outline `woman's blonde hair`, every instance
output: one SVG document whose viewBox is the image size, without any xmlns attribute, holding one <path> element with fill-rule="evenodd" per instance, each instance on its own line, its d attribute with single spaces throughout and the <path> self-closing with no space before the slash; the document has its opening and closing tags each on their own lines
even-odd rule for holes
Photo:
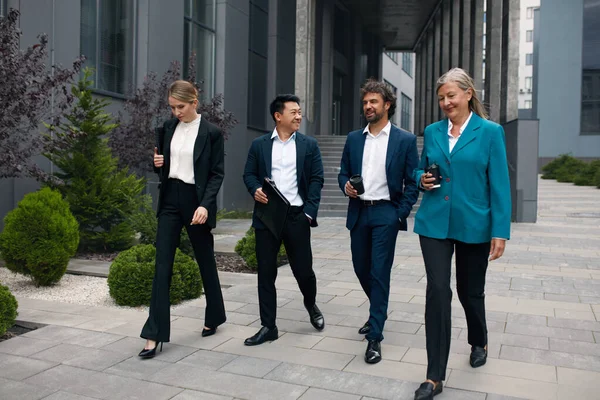
<svg viewBox="0 0 600 400">
<path fill-rule="evenodd" d="M 177 80 L 170 84 L 168 91 L 168 96 L 172 97 L 179 101 L 191 103 L 198 98 L 198 92 L 194 85 L 188 81 L 182 80 Z"/>
<path fill-rule="evenodd" d="M 479 99 L 476 91 L 474 82 L 470 75 L 467 72 L 460 68 L 453 68 L 444 74 L 437 80 L 436 87 L 436 93 L 439 91 L 440 87 L 449 82 L 453 82 L 461 89 L 465 91 L 471 88 L 472 96 L 469 102 L 469 106 L 472 111 L 484 119 L 488 119 L 487 111 Z"/>
</svg>

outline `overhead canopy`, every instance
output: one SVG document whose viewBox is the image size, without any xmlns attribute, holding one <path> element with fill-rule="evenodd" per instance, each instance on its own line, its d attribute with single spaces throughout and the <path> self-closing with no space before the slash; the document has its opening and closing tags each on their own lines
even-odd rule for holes
<svg viewBox="0 0 600 400">
<path fill-rule="evenodd" d="M 376 34 L 383 40 L 386 50 L 393 51 L 412 51 L 416 44 L 422 32 L 427 26 L 429 20 L 441 0 L 343 0 L 343 2 L 350 10 L 359 15 L 366 28 Z"/>
</svg>

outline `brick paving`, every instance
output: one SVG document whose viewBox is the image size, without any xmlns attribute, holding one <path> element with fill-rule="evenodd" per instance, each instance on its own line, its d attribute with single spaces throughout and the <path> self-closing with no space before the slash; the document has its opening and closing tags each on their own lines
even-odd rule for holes
<svg viewBox="0 0 600 400">
<path fill-rule="evenodd" d="M 348 233 L 341 218 L 321 219 L 319 228 L 313 230 L 313 253 L 319 288 L 318 302 L 328 325 L 322 333 L 312 329 L 289 267 L 280 268 L 278 282 L 278 325 L 281 337 L 273 343 L 255 347 L 244 347 L 243 341 L 260 327 L 255 275 L 221 273 L 229 321 L 213 337 L 201 338 L 204 299 L 192 301 L 172 312 L 172 340 L 154 360 L 139 360 L 137 354 L 145 342 L 138 336 L 147 313 L 133 309 L 111 309 L 19 298 L 19 320 L 49 324 L 43 328 L 0 343 L 0 399 L 200 399 L 347 400 L 412 399 L 414 390 L 425 377 L 426 363 L 424 327 L 425 274 L 416 234 L 399 233 L 392 282 L 388 320 L 382 349 L 384 361 L 370 366 L 362 361 L 366 343 L 356 331 L 368 317 L 368 304 L 351 267 Z M 469 346 L 466 341 L 466 322 L 458 300 L 453 303 L 452 346 L 444 392 L 436 400 L 599 399 L 600 356 L 600 190 L 541 180 L 539 186 L 539 215 L 537 224 L 514 224 L 504 257 L 489 266 L 486 303 L 489 326 L 489 356 L 487 365 L 475 370 L 468 365 Z M 248 221 L 223 221 L 218 231 L 224 239 L 222 251 L 247 229 Z"/>
</svg>

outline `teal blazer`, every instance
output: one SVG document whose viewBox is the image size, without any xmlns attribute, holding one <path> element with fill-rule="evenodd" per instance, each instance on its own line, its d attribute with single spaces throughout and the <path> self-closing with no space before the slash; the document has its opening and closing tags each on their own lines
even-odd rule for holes
<svg viewBox="0 0 600 400">
<path fill-rule="evenodd" d="M 449 152 L 448 119 L 427 126 L 424 133 L 424 145 L 419 165 L 414 171 L 414 179 L 420 186 L 420 178 L 427 166 L 434 162 L 439 165 L 442 178 L 441 187 L 428 191 L 424 191 L 422 201 L 415 218 L 414 232 L 423 236 L 440 239 L 453 239 L 467 243 L 481 243 L 488 242 L 493 238 L 510 238 L 511 209 L 511 198 L 509 176 L 503 127 L 480 117 L 474 113 L 452 151 Z"/>
</svg>

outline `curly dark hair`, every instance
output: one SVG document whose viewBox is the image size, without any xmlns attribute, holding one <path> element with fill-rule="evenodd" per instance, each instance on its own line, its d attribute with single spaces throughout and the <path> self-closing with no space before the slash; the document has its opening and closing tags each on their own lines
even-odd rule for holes
<svg viewBox="0 0 600 400">
<path fill-rule="evenodd" d="M 384 101 L 390 103 L 390 107 L 388 111 L 388 119 L 391 119 L 395 113 L 397 105 L 397 98 L 390 87 L 384 82 L 378 81 L 372 77 L 365 82 L 361 88 L 361 99 L 364 99 L 364 96 L 368 93 L 376 93 L 381 95 Z"/>
</svg>

